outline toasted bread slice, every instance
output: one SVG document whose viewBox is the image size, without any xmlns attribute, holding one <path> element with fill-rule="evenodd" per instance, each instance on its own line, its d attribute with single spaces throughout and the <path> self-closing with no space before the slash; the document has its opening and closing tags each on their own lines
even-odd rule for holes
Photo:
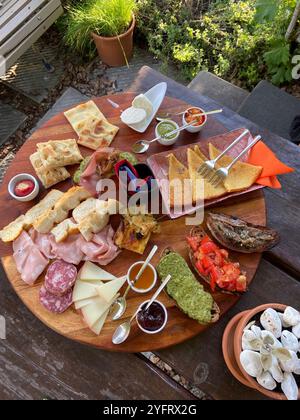
<svg viewBox="0 0 300 420">
<path fill-rule="evenodd" d="M 169 171 L 170 193 L 170 207 L 182 206 L 184 204 L 192 204 L 191 202 L 192 192 L 192 188 L 190 180 L 189 172 L 185 165 L 184 165 L 176 158 L 174 154 L 170 154 L 168 157 L 169 163 Z M 189 201 L 188 203 L 184 203 L 185 199 Z M 185 190 L 189 190 L 187 191 L 184 193 Z"/>
<path fill-rule="evenodd" d="M 228 193 L 229 192 L 235 192 L 244 190 L 252 186 L 258 178 L 262 172 L 263 168 L 259 166 L 255 166 L 247 163 L 241 162 L 237 162 L 230 171 L 228 176 L 224 182 L 224 185 Z M 222 167 L 226 167 L 232 162 L 233 158 L 225 155 L 218 161 L 216 167 L 218 168 Z M 220 155 L 221 151 L 214 146 L 210 142 L 209 147 L 210 158 L 214 159 Z"/>
<path fill-rule="evenodd" d="M 199 175 L 198 170 L 202 164 L 207 158 L 203 155 L 205 159 L 201 158 L 198 153 L 193 150 L 189 148 L 187 151 L 188 162 L 189 168 L 189 175 L 192 181 L 193 189 L 193 201 L 196 202 L 200 200 L 206 200 L 216 198 L 222 196 L 226 193 L 226 189 L 222 185 L 217 187 L 213 187 L 208 181 Z M 199 181 L 203 181 L 203 192 L 200 186 Z"/>
</svg>

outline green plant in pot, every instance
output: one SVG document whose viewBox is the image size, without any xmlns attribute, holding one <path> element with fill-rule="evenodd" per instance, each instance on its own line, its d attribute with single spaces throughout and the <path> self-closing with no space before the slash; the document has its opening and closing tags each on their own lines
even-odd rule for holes
<svg viewBox="0 0 300 420">
<path fill-rule="evenodd" d="M 135 25 L 135 19 L 134 14 L 136 6 L 135 0 L 86 0 L 77 5 L 70 8 L 65 23 L 65 33 L 64 38 L 67 45 L 71 48 L 76 50 L 82 55 L 92 55 L 95 47 L 96 46 L 101 59 L 104 63 L 113 66 L 121 66 L 127 64 L 132 55 L 133 49 L 133 33 Z"/>
</svg>

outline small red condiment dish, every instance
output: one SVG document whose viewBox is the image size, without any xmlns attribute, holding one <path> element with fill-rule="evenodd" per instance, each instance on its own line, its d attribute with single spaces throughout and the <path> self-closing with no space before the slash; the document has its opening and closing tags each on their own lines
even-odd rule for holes
<svg viewBox="0 0 300 420">
<path fill-rule="evenodd" d="M 8 185 L 8 191 L 11 197 L 18 201 L 24 202 L 28 202 L 36 198 L 39 192 L 39 186 L 38 182 L 35 177 L 29 174 L 25 173 L 21 173 L 13 177 L 10 181 Z M 19 195 L 16 195 L 15 190 L 17 185 L 23 181 L 30 181 L 32 182 L 34 186 L 32 191 L 28 194 L 23 196 Z"/>
<path fill-rule="evenodd" d="M 186 128 L 186 130 L 190 132 L 191 133 L 196 133 L 200 131 L 206 123 L 208 118 L 207 115 L 203 115 L 205 116 L 201 117 L 203 121 L 202 124 L 193 125 Z M 204 112 L 205 112 L 202 108 L 196 107 L 189 107 L 182 116 L 182 121 L 183 125 L 187 124 L 188 122 L 186 119 L 186 114 L 193 110 L 198 110 L 196 111 L 200 114 Z"/>
</svg>

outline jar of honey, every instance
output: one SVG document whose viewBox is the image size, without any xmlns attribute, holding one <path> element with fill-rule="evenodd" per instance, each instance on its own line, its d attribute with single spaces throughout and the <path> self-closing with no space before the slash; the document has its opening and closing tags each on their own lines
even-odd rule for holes
<svg viewBox="0 0 300 420">
<path fill-rule="evenodd" d="M 136 277 L 145 261 L 138 261 L 132 265 L 128 271 L 127 275 L 127 279 L 128 283 L 132 289 L 138 293 L 146 293 L 150 291 L 155 286 L 157 279 L 157 273 L 155 268 L 150 264 L 148 264 L 139 279 L 136 282 Z"/>
</svg>

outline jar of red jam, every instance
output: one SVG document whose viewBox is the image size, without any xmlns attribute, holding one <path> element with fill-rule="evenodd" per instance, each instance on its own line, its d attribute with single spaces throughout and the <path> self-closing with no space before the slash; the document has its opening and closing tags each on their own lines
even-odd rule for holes
<svg viewBox="0 0 300 420">
<path fill-rule="evenodd" d="M 149 302 L 149 300 L 141 304 L 140 309 L 136 317 L 137 323 L 140 329 L 144 332 L 148 334 L 154 334 L 159 332 L 163 330 L 167 322 L 168 316 L 166 308 L 161 302 L 155 300 L 147 310 L 146 307 Z"/>
</svg>

